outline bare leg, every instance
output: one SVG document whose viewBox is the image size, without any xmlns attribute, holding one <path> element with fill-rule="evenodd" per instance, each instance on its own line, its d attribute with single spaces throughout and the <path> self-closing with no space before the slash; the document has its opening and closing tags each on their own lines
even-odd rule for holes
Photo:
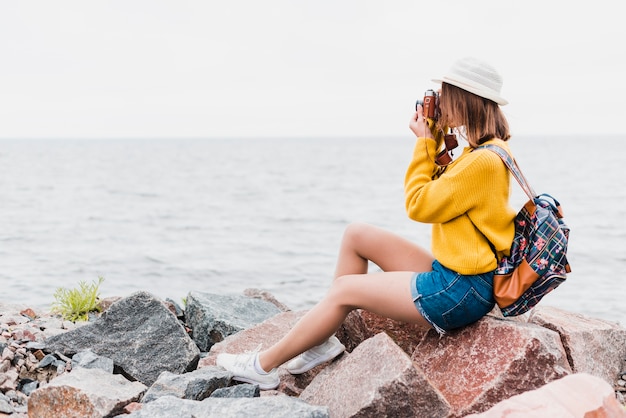
<svg viewBox="0 0 626 418">
<path fill-rule="evenodd" d="M 336 268 L 335 277 L 351 274 L 360 274 L 367 273 L 368 259 L 385 271 L 410 271 L 417 272 L 430 271 L 434 258 L 428 251 L 406 239 L 383 229 L 364 223 L 353 223 L 346 228 L 341 245 Z"/>
<path fill-rule="evenodd" d="M 336 332 L 345 319 L 349 312 L 355 309 L 364 309 L 389 318 L 404 322 L 421 324 L 426 328 L 430 326 L 419 313 L 412 300 L 409 285 L 413 272 L 385 272 L 360 275 L 348 275 L 337 278 L 325 298 L 305 314 L 297 324 L 277 343 L 259 355 L 260 366 L 265 370 L 270 370 L 282 364 L 301 353 L 323 342 Z"/>
<path fill-rule="evenodd" d="M 271 370 L 307 350 L 322 343 L 335 333 L 350 312 L 355 309 L 364 309 L 398 321 L 421 324 L 426 328 L 430 326 L 419 313 L 412 300 L 409 284 L 414 272 L 430 271 L 434 258 L 430 253 L 419 246 L 399 236 L 380 228 L 362 223 L 355 223 L 347 226 L 342 242 L 338 259 L 334 281 L 327 295 L 315 306 L 276 344 L 259 354 L 260 365 L 265 370 Z M 367 274 L 368 259 L 378 265 L 385 273 Z"/>
</svg>

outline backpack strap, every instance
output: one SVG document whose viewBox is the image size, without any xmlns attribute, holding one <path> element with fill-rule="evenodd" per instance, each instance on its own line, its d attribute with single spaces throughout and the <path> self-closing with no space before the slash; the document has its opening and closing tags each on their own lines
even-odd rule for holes
<svg viewBox="0 0 626 418">
<path fill-rule="evenodd" d="M 522 188 L 529 198 L 530 200 L 534 200 L 536 196 L 537 196 L 527 180 L 521 171 L 516 161 L 502 148 L 496 145 L 492 144 L 487 144 L 479 147 L 477 149 L 483 148 L 491 151 L 495 153 L 500 156 L 503 161 Z"/>
</svg>

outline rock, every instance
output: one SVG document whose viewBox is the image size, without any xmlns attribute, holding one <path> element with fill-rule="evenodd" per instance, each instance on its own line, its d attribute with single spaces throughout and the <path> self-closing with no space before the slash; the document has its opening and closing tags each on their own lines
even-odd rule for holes
<svg viewBox="0 0 626 418">
<path fill-rule="evenodd" d="M 360 344 L 364 341 L 374 336 L 379 332 L 374 332 L 373 327 L 368 326 L 368 325 L 361 314 L 364 311 L 358 310 L 354 310 L 350 312 L 337 332 L 336 335 L 345 346 L 347 352 L 351 352 Z"/>
<path fill-rule="evenodd" d="M 252 384 L 238 384 L 234 386 L 227 387 L 216 389 L 209 397 L 226 398 L 247 398 L 260 397 L 260 389 L 258 385 Z"/>
<path fill-rule="evenodd" d="M 143 406 L 143 404 L 138 402 L 132 402 L 130 403 L 124 407 L 123 412 L 123 414 L 129 414 L 136 411 L 140 410 Z"/>
<path fill-rule="evenodd" d="M 78 353 L 73 356 L 71 362 L 73 368 L 80 367 L 89 369 L 96 368 L 103 370 L 109 373 L 113 373 L 114 369 L 114 363 L 112 359 L 98 355 L 89 350 L 85 350 Z"/>
<path fill-rule="evenodd" d="M 122 297 L 116 296 L 112 297 L 109 297 L 98 300 L 97 304 L 97 308 L 100 312 L 104 312 L 113 304 L 117 302 L 122 299 Z"/>
<path fill-rule="evenodd" d="M 223 295 L 200 292 L 190 292 L 187 297 L 186 316 L 187 325 L 192 329 L 192 338 L 201 351 L 209 351 L 212 345 L 221 341 L 228 336 L 253 326 L 282 312 L 273 303 L 259 299 L 236 295 Z"/>
<path fill-rule="evenodd" d="M 120 375 L 113 375 L 99 369 L 89 369 L 80 368 L 52 380 L 49 384 L 34 391 L 29 398 L 28 403 L 29 418 L 55 418 L 60 417 L 92 418 L 110 417 L 122 412 L 125 405 L 137 400 L 146 391 L 146 386 L 139 382 L 131 382 Z"/>
<path fill-rule="evenodd" d="M 166 396 L 144 405 L 141 409 L 125 416 L 125 418 L 160 418 L 225 417 L 250 418 L 268 417 L 277 418 L 329 418 L 328 409 L 324 407 L 310 405 L 295 398 L 284 396 L 249 398 L 214 398 L 210 397 L 202 401 L 185 400 L 170 396 Z"/>
<path fill-rule="evenodd" d="M 616 401 L 611 385 L 599 378 L 585 373 L 580 373 L 567 376 L 549 383 L 538 389 L 514 396 L 497 404 L 483 413 L 469 415 L 465 418 L 542 418 L 549 417 L 626 418 L 626 409 Z"/>
<path fill-rule="evenodd" d="M 179 319 L 184 319 L 184 311 L 177 302 L 170 298 L 165 298 L 165 303 L 169 310 Z"/>
<path fill-rule="evenodd" d="M 166 371 L 161 374 L 155 383 L 151 386 L 142 399 L 142 403 L 147 403 L 164 396 L 174 396 L 182 399 L 197 400 L 202 400 L 211 395 L 217 389 L 227 387 L 231 382 L 232 375 L 222 368 L 215 366 L 199 369 L 191 372 L 178 375 Z"/>
<path fill-rule="evenodd" d="M 446 417 L 451 407 L 442 395 L 428 380 L 422 371 L 415 367 L 407 354 L 385 333 L 380 333 L 360 344 L 351 354 L 345 356 L 319 373 L 311 383 L 300 395 L 300 399 L 315 405 L 327 405 L 332 417 Z"/>
<path fill-rule="evenodd" d="M 37 366 L 39 368 L 43 368 L 48 366 L 52 364 L 58 360 L 54 354 L 48 354 L 42 358 L 39 362 Z"/>
<path fill-rule="evenodd" d="M 20 311 L 20 315 L 24 316 L 31 320 L 33 320 L 38 316 L 32 308 L 26 308 Z"/>
<path fill-rule="evenodd" d="M 427 377 L 441 392 L 451 405 L 453 416 L 463 416 L 471 413 L 482 412 L 499 402 L 510 397 L 542 386 L 546 383 L 572 373 L 558 333 L 536 325 L 504 320 L 488 316 L 475 323 L 458 331 L 450 332 L 441 338 L 435 331 L 430 331 L 416 349 L 412 356 L 413 361 L 422 369 Z"/>
<path fill-rule="evenodd" d="M 284 312 L 292 310 L 286 305 L 277 300 L 271 293 L 260 289 L 249 288 L 244 290 L 243 295 L 250 298 L 255 298 L 267 301 L 273 304 L 280 310 Z"/>
<path fill-rule="evenodd" d="M 429 329 L 419 325 L 401 322 L 386 318 L 364 310 L 353 311 L 361 316 L 365 325 L 370 332 L 371 335 L 375 335 L 381 332 L 385 332 L 392 340 L 410 356 L 426 334 Z"/>
<path fill-rule="evenodd" d="M 4 395 L 0 392 L 0 413 L 7 414 L 12 414 L 16 411 L 15 410 L 11 405 L 9 402 L 9 398 Z"/>
<path fill-rule="evenodd" d="M 39 383 L 38 381 L 34 381 L 30 379 L 25 379 L 21 381 L 18 387 L 18 391 L 19 390 L 27 396 L 30 396 L 34 390 L 35 390 L 39 387 Z"/>
<path fill-rule="evenodd" d="M 10 390 L 14 390 L 17 388 L 18 380 L 18 374 L 17 370 L 13 369 L 9 369 L 0 375 L 0 392 L 6 392 Z"/>
<path fill-rule="evenodd" d="M 67 357 L 84 350 L 90 350 L 98 355 L 112 359 L 116 366 L 120 367 L 127 376 L 148 385 L 154 383 L 162 371 L 181 373 L 195 369 L 201 352 L 185 331 L 184 327 L 159 299 L 146 292 L 137 292 L 115 303 L 95 321 L 81 327 L 65 333 L 53 336 L 46 340 L 46 347 L 48 351 L 64 353 Z"/>
<path fill-rule="evenodd" d="M 580 314 L 567 312 L 557 308 L 545 306 L 537 306 L 533 311 L 529 319 L 530 322 L 558 332 L 574 373 L 587 373 L 601 378 L 608 382 L 612 383 L 621 371 L 620 364 L 626 357 L 626 330 L 615 323 L 588 317 Z M 603 353 L 599 357 L 597 353 Z"/>
</svg>

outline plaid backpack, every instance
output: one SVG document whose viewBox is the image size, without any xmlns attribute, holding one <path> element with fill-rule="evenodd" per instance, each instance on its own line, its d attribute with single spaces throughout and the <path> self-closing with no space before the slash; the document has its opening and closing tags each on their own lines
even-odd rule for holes
<svg viewBox="0 0 626 418">
<path fill-rule="evenodd" d="M 517 181 L 530 199 L 518 213 L 515 219 L 515 234 L 509 255 L 500 260 L 494 276 L 494 297 L 504 316 L 516 316 L 524 313 L 532 308 L 548 293 L 565 281 L 567 273 L 571 271 L 566 255 L 569 236 L 569 229 L 563 221 L 563 217 L 559 202 L 548 194 L 536 195 L 523 175 L 516 162 L 504 149 L 492 144 L 480 146 L 499 155 Z"/>
</svg>

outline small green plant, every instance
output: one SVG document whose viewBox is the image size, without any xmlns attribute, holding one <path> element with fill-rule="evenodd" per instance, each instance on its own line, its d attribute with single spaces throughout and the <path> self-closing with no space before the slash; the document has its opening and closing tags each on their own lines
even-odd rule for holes
<svg viewBox="0 0 626 418">
<path fill-rule="evenodd" d="M 74 322 L 79 321 L 84 321 L 88 320 L 88 313 L 99 310 L 97 304 L 99 293 L 99 287 L 105 279 L 100 276 L 98 281 L 91 284 L 87 284 L 83 281 L 79 282 L 79 287 L 74 289 L 58 288 L 54 294 L 55 301 L 52 306 L 52 311 L 61 314 L 63 318 Z"/>
</svg>

